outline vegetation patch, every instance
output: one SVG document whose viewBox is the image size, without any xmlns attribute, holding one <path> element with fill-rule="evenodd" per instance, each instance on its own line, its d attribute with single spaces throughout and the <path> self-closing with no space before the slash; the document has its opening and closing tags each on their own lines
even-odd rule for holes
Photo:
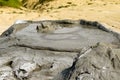
<svg viewBox="0 0 120 80">
<path fill-rule="evenodd" d="M 20 8 L 22 5 L 22 3 L 18 0 L 0 0 L 0 6 L 7 6 L 16 8 Z"/>
</svg>

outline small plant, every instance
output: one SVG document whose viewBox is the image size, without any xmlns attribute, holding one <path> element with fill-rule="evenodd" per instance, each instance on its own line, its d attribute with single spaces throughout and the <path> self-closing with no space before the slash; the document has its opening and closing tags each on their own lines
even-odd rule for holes
<svg viewBox="0 0 120 80">
<path fill-rule="evenodd" d="M 88 5 L 92 5 L 94 3 L 88 3 Z"/>
<path fill-rule="evenodd" d="M 67 4 L 72 4 L 72 2 L 67 2 Z"/>
</svg>

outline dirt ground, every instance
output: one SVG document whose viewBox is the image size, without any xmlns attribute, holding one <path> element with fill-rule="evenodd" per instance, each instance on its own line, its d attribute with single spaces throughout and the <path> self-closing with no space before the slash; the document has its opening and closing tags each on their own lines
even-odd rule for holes
<svg viewBox="0 0 120 80">
<path fill-rule="evenodd" d="M 65 19 L 75 19 L 75 20 L 79 19 L 83 19 L 95 21 L 99 21 L 99 22 L 103 23 L 109 27 L 109 28 L 118 32 L 120 32 L 120 0 L 57 0 L 50 2 L 51 3 L 45 5 L 46 8 L 47 6 L 47 10 L 45 7 L 44 11 L 40 11 L 24 9 L 23 10 L 11 8 L 9 7 L 0 7 L 0 34 L 9 27 L 17 20 L 46 20 Z"/>
</svg>

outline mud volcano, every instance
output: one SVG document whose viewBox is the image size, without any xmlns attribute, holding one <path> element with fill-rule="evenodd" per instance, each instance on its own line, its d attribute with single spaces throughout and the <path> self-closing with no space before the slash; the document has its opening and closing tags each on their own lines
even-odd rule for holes
<svg viewBox="0 0 120 80">
<path fill-rule="evenodd" d="M 119 80 L 120 78 L 120 53 L 119 46 L 120 38 L 119 34 L 112 31 L 111 31 L 104 26 L 100 23 L 95 21 L 77 20 L 46 20 L 44 21 L 23 21 L 17 22 L 10 27 L 9 29 L 2 33 L 0 40 L 0 74 L 0 79 L 3 80 L 3 79 L 8 80 L 61 80 Z"/>
</svg>

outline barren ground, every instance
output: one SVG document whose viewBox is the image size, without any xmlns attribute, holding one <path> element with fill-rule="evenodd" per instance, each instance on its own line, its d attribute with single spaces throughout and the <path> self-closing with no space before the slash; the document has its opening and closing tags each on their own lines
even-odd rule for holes
<svg viewBox="0 0 120 80">
<path fill-rule="evenodd" d="M 112 29 L 118 32 L 120 32 L 120 0 L 57 0 L 50 2 L 50 4 L 48 5 L 46 4 L 47 7 L 48 8 L 43 11 L 38 11 L 25 9 L 23 10 L 17 9 L 6 7 L 1 7 L 0 10 L 0 34 L 5 30 L 17 20 L 42 20 L 51 19 L 49 20 L 58 19 L 80 19 L 93 20 L 93 21 L 95 20 L 105 24 Z"/>
</svg>

